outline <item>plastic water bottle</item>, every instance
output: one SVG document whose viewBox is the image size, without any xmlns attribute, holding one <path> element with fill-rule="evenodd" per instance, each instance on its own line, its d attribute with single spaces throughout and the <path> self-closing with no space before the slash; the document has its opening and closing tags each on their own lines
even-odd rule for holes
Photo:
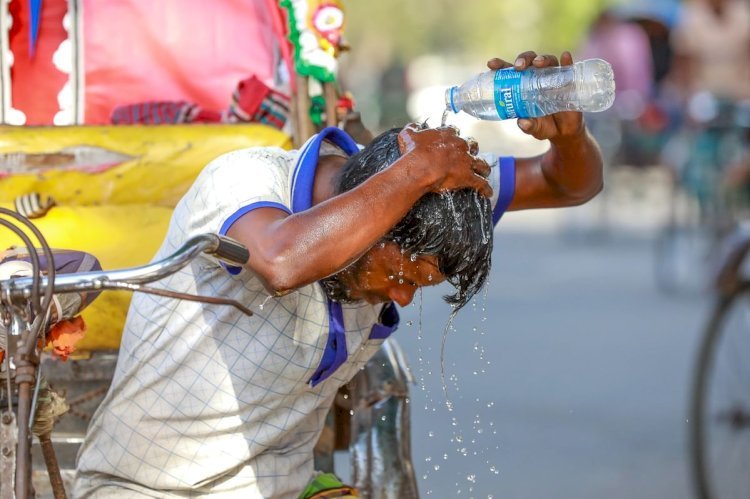
<svg viewBox="0 0 750 499">
<path fill-rule="evenodd" d="M 532 118 L 563 111 L 597 112 L 606 110 L 613 104 L 615 96 L 615 83 L 611 65 L 602 59 L 590 59 L 577 62 L 569 66 L 537 68 L 532 67 L 522 71 L 517 71 L 512 67 L 483 73 L 459 86 L 453 86 L 446 90 L 445 98 L 447 109 L 456 113 L 463 111 L 472 116 L 486 120 L 501 120 L 515 118 Z"/>
</svg>

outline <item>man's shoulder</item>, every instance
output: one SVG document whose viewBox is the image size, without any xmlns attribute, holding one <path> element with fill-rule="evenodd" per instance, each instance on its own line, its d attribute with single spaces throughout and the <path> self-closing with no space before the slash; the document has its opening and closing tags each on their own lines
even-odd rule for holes
<svg viewBox="0 0 750 499">
<path fill-rule="evenodd" d="M 249 147 L 235 150 L 224 153 L 213 160 L 206 166 L 206 169 L 214 170 L 218 169 L 229 168 L 251 164 L 265 164 L 269 166 L 282 167 L 287 167 L 294 162 L 297 152 L 292 150 L 287 150 L 277 147 Z"/>
</svg>

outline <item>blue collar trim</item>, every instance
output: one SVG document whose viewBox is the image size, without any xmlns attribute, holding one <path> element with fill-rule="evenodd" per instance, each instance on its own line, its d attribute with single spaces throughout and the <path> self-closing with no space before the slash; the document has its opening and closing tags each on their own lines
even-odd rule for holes
<svg viewBox="0 0 750 499">
<path fill-rule="evenodd" d="M 323 140 L 327 140 L 339 147 L 350 156 L 360 151 L 357 144 L 345 131 L 335 127 L 328 127 L 309 139 L 302 148 L 295 168 L 292 180 L 292 212 L 296 213 L 312 208 L 313 187 L 320 149 Z"/>
<path fill-rule="evenodd" d="M 302 148 L 292 178 L 292 213 L 297 213 L 311 208 L 315 175 L 319 158 L 320 148 L 324 140 L 328 140 L 340 148 L 350 156 L 360 151 L 354 140 L 345 132 L 335 127 L 328 127 L 309 139 Z M 347 351 L 342 304 L 328 300 L 329 332 L 327 343 L 320 364 L 309 381 L 313 388 L 326 379 L 344 363 L 348 356 Z"/>
</svg>

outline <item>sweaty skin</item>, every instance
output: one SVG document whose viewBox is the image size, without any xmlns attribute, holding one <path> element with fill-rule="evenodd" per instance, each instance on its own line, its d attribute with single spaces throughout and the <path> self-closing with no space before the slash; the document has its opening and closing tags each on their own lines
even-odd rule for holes
<svg viewBox="0 0 750 499">
<path fill-rule="evenodd" d="M 330 180 L 345 160 L 328 156 L 321 158 L 316 174 L 312 209 L 291 215 L 273 208 L 260 208 L 240 217 L 227 234 L 247 246 L 250 256 L 247 266 L 260 278 L 271 293 L 283 294 L 341 271 L 367 254 L 354 268 L 362 267 L 367 262 L 388 262 L 390 249 L 376 244 L 409 210 L 425 193 L 473 187 L 489 198 L 491 189 L 486 179 L 490 169 L 485 162 L 474 157 L 477 146 L 458 137 L 456 130 L 450 127 L 420 130 L 415 125 L 407 125 L 397 137 L 402 156 L 390 166 L 348 192 L 334 197 Z M 518 125 L 526 133 L 540 139 L 549 139 L 552 147 L 543 156 L 516 160 L 516 191 L 509 210 L 571 206 L 583 203 L 595 196 L 602 188 L 602 161 L 598 147 L 587 132 L 581 112 L 562 112 L 540 118 L 519 120 Z M 379 279 L 365 279 L 349 273 L 352 296 L 369 301 L 375 300 L 408 303 L 413 295 L 409 288 Z M 537 56 L 535 52 L 523 52 L 515 61 L 515 69 L 558 65 L 558 58 L 552 55 Z M 496 58 L 487 62 L 490 69 L 510 67 L 510 63 Z M 565 51 L 560 59 L 563 65 L 573 64 L 571 54 Z M 440 282 L 436 273 L 428 284 Z M 414 279 L 415 288 L 427 284 Z M 430 264 L 419 260 L 420 266 Z"/>
</svg>

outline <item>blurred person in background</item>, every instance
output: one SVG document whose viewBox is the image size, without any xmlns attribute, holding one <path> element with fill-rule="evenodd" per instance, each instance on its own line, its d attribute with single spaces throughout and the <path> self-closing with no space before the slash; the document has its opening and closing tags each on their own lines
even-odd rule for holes
<svg viewBox="0 0 750 499">
<path fill-rule="evenodd" d="M 588 36 L 581 50 L 580 59 L 600 58 L 609 62 L 612 66 L 614 73 L 617 97 L 615 101 L 616 111 L 626 119 L 636 118 L 642 111 L 646 102 L 651 98 L 653 90 L 653 65 L 650 44 L 647 34 L 639 25 L 620 19 L 613 10 L 608 9 L 601 12 L 592 25 Z"/>
<path fill-rule="evenodd" d="M 683 5 L 671 37 L 674 59 L 669 79 L 673 99 L 681 112 L 682 137 L 666 148 L 665 159 L 675 170 L 682 183 L 701 203 L 701 213 L 715 213 L 713 206 L 725 206 L 727 187 L 747 190 L 750 186 L 750 162 L 748 158 L 747 136 L 737 119 L 742 107 L 750 101 L 750 4 L 745 0 L 686 0 Z"/>
<path fill-rule="evenodd" d="M 673 68 L 675 84 L 679 86 L 683 97 L 687 99 L 700 91 L 708 91 L 719 99 L 742 100 L 750 98 L 750 4 L 745 0 L 687 0 L 684 4 L 679 18 L 672 34 L 672 41 L 675 57 Z"/>
</svg>

